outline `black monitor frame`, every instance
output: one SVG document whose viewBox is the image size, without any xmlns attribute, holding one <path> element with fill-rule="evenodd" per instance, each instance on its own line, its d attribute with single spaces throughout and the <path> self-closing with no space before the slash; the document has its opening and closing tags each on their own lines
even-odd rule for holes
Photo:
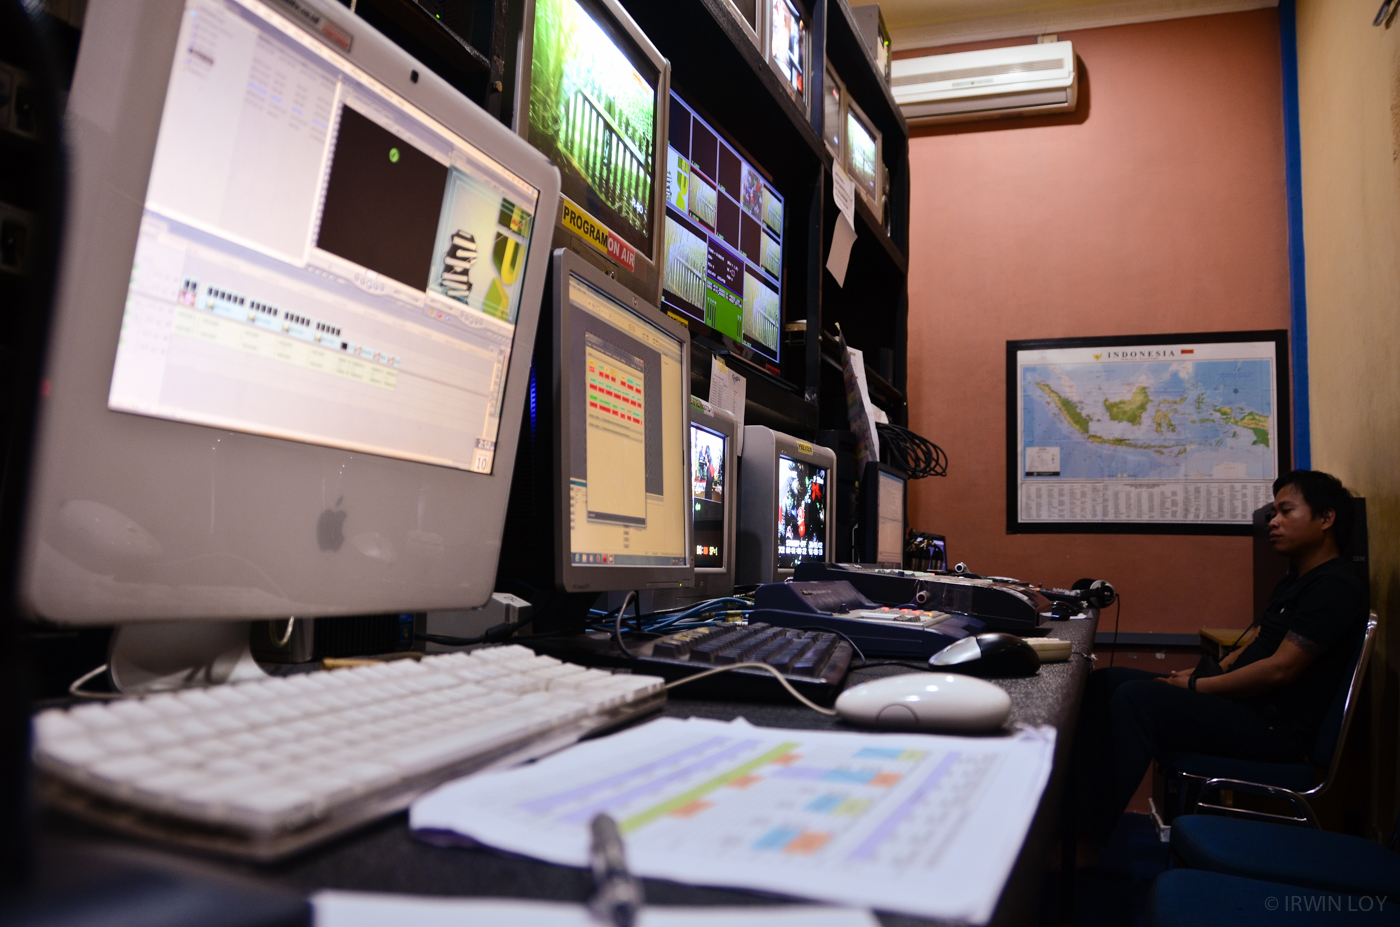
<svg viewBox="0 0 1400 927">
<path fill-rule="evenodd" d="M 572 365 L 567 347 L 572 332 L 568 290 L 569 277 L 574 274 L 643 321 L 674 337 L 681 344 L 681 400 L 685 407 L 676 410 L 682 421 L 684 472 L 689 473 L 690 447 L 690 338 L 688 330 L 571 250 L 554 250 L 551 263 L 552 325 L 552 380 L 548 383 L 553 407 L 554 468 L 553 543 L 555 584 L 566 592 L 599 592 L 693 587 L 695 581 L 692 520 L 689 516 L 691 493 L 688 485 L 681 487 L 687 510 L 684 520 L 686 564 L 682 566 L 581 566 L 571 562 L 569 515 L 569 473 L 565 462 L 570 459 L 573 445 L 569 418 L 566 385 L 571 382 Z M 537 374 L 541 358 L 536 350 Z"/>
<path fill-rule="evenodd" d="M 738 436 L 738 423 L 731 413 L 692 397 L 690 424 L 721 434 L 725 439 L 725 467 L 726 483 L 723 500 L 724 518 L 724 562 L 722 567 L 696 567 L 694 596 L 698 598 L 711 598 L 733 594 L 735 565 L 737 558 L 737 516 L 740 487 L 737 452 Z M 692 532 L 692 544 L 697 543 Z"/>
<path fill-rule="evenodd" d="M 902 552 L 908 533 L 908 493 L 909 481 L 905 472 L 895 467 L 874 461 L 868 461 L 864 466 L 860 487 L 858 509 L 861 514 L 856 533 L 856 555 L 861 563 L 876 564 L 883 567 L 903 568 Z M 879 538 L 881 483 L 881 473 L 898 478 L 904 484 L 904 494 L 900 535 L 901 559 L 898 563 L 879 561 Z"/>
<path fill-rule="evenodd" d="M 737 357 L 771 373 L 779 373 L 783 355 L 783 339 L 787 316 L 787 270 L 789 262 L 788 244 L 791 225 L 788 220 L 788 211 L 794 204 L 791 195 L 779 192 L 783 196 L 784 226 L 781 240 L 782 260 L 778 283 L 779 308 L 778 339 L 769 356 L 742 338 L 737 339 L 716 329 L 688 313 L 684 314 L 684 322 L 693 332 L 717 344 L 723 352 Z M 683 88 L 672 86 L 668 94 L 668 138 L 666 143 L 669 148 L 669 97 L 672 92 L 692 114 L 699 118 L 753 170 L 769 185 L 777 191 L 778 187 L 771 173 L 752 156 L 706 109 L 691 102 Z M 678 317 L 666 304 L 663 269 L 659 302 L 665 312 Z M 664 243 L 667 206 L 663 196 L 661 235 Z M 667 169 L 666 155 L 663 150 L 662 170 L 663 184 Z M 683 307 L 673 307 L 676 311 L 685 313 Z"/>
</svg>

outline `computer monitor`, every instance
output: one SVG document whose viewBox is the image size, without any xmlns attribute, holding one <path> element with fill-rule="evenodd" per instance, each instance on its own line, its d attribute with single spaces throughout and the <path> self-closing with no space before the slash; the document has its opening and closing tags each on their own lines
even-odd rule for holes
<svg viewBox="0 0 1400 927">
<path fill-rule="evenodd" d="M 854 101 L 848 99 L 846 103 L 845 136 L 845 168 L 854 182 L 855 189 L 866 201 L 877 218 L 882 219 L 884 175 L 882 144 L 882 135 Z"/>
<path fill-rule="evenodd" d="M 695 582 L 694 597 L 700 599 L 729 595 L 733 592 L 736 554 L 736 515 L 738 488 L 736 459 L 737 423 L 733 415 L 692 396 L 690 427 Z"/>
<path fill-rule="evenodd" d="M 740 585 L 779 582 L 791 576 L 797 563 L 808 560 L 831 561 L 836 515 L 831 509 L 831 491 L 836 483 L 836 456 L 831 450 L 761 426 L 745 426 L 743 455 L 740 463 L 742 504 L 740 508 L 736 583 Z"/>
<path fill-rule="evenodd" d="M 824 143 L 837 163 L 842 163 L 842 148 L 843 130 L 846 95 L 844 84 L 828 62 L 825 67 L 823 88 L 822 129 Z"/>
<path fill-rule="evenodd" d="M 803 5 L 795 0 L 764 0 L 766 7 L 768 43 L 766 54 L 770 63 L 782 77 L 786 88 L 806 113 L 808 103 L 810 62 L 811 58 L 809 19 Z"/>
<path fill-rule="evenodd" d="M 857 533 L 857 551 L 860 562 L 895 568 L 903 567 L 907 520 L 906 475 L 898 469 L 875 461 L 865 463 L 860 489 L 860 523 Z"/>
<path fill-rule="evenodd" d="M 583 619 L 599 592 L 688 588 L 694 583 L 689 424 L 689 337 L 686 329 L 569 249 L 553 251 L 547 305 L 536 342 L 531 395 L 508 519 L 499 583 L 504 591 L 520 590 L 540 601 L 536 627 Z M 579 594 L 557 598 L 548 592 Z"/>
<path fill-rule="evenodd" d="M 548 254 L 548 234 L 536 234 L 536 215 L 554 215 L 559 175 L 543 156 L 334 0 L 187 0 L 144 4 L 138 28 L 114 28 L 136 12 L 114 0 L 89 6 L 90 47 L 80 56 L 67 111 L 74 147 L 70 227 L 48 356 L 22 557 L 21 601 L 30 614 L 68 625 L 191 619 L 217 621 L 414 611 L 479 605 L 490 598 Z"/>
<path fill-rule="evenodd" d="M 667 148 L 665 229 L 666 261 L 663 282 L 662 308 L 699 325 L 733 351 L 762 366 L 778 364 L 782 325 L 784 199 L 768 178 L 673 91 L 670 95 L 669 143 Z"/>
<path fill-rule="evenodd" d="M 517 85 L 516 130 L 560 167 L 563 195 L 554 235 L 555 246 L 575 250 L 600 269 L 629 286 L 651 305 L 659 303 L 664 242 L 661 226 L 669 64 L 616 0 L 527 0 Z"/>
<path fill-rule="evenodd" d="M 741 24 L 746 37 L 756 46 L 762 47 L 759 37 L 762 12 L 762 0 L 726 0 L 726 4 L 732 13 Z"/>
</svg>

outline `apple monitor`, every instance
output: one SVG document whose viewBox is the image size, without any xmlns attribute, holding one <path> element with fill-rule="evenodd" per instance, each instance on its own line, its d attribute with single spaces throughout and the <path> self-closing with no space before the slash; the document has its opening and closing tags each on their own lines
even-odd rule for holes
<svg viewBox="0 0 1400 927">
<path fill-rule="evenodd" d="M 516 106 L 516 130 L 558 166 L 562 176 L 562 196 L 554 234 L 554 246 L 574 249 L 597 267 L 627 285 L 653 306 L 659 301 L 664 244 L 661 226 L 669 64 L 616 0 L 530 0 L 526 3 Z"/>
<path fill-rule="evenodd" d="M 73 144 L 72 214 L 46 367 L 21 564 L 21 602 L 31 615 L 68 625 L 273 619 L 476 607 L 490 598 L 548 255 L 548 226 L 558 201 L 559 173 L 541 154 L 333 0 L 125 0 L 92 4 L 87 23 L 101 26 L 102 52 L 80 55 L 68 108 Z M 200 636 L 185 623 L 133 635 L 153 644 Z"/>
<path fill-rule="evenodd" d="M 831 506 L 831 490 L 836 486 L 836 456 L 830 449 L 760 426 L 745 426 L 743 455 L 740 463 L 742 504 L 740 508 L 736 584 L 745 585 L 778 582 L 792 576 L 796 564 L 810 560 L 831 562 L 836 521 Z"/>
</svg>

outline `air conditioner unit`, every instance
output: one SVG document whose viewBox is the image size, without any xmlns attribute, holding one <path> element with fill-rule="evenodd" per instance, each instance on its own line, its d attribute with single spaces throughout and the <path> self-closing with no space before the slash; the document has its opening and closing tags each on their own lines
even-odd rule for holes
<svg viewBox="0 0 1400 927">
<path fill-rule="evenodd" d="M 1076 61 L 1071 41 L 1054 42 L 894 60 L 889 86 L 909 125 L 922 125 L 1028 115 L 1073 112 L 1076 106 L 1078 85 Z"/>
</svg>

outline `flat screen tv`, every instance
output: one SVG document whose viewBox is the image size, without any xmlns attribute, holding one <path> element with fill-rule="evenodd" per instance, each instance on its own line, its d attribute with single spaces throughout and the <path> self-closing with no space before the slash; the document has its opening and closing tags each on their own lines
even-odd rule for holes
<svg viewBox="0 0 1400 927">
<path fill-rule="evenodd" d="M 666 163 L 665 245 L 662 308 L 692 324 L 699 323 L 733 352 L 761 366 L 779 363 L 782 323 L 784 218 L 785 200 L 768 178 L 674 91 L 670 95 L 669 140 Z"/>
</svg>

